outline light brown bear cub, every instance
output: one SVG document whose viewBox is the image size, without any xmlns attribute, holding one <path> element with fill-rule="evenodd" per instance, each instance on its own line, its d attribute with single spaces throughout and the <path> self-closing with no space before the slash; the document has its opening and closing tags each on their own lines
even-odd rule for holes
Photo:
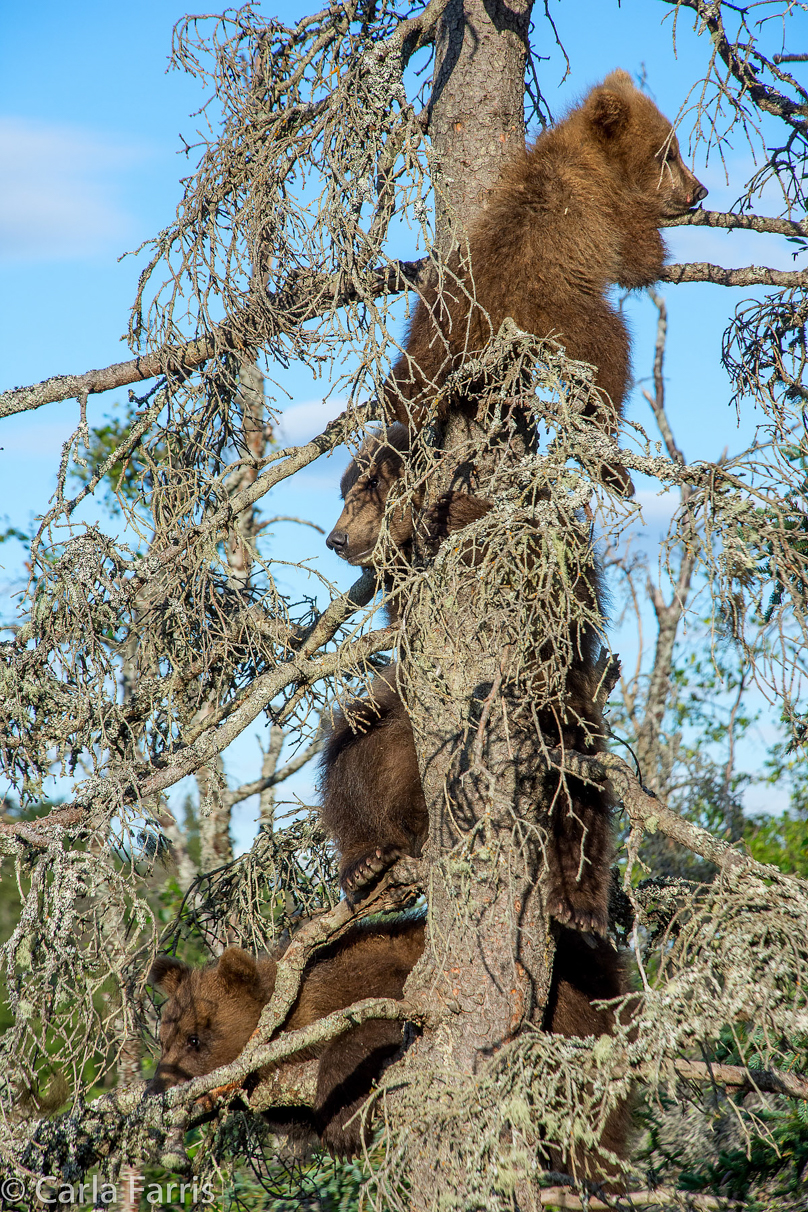
<svg viewBox="0 0 808 1212">
<path fill-rule="evenodd" d="M 255 1029 L 274 988 L 278 953 L 256 959 L 239 948 L 227 949 L 216 963 L 197 970 L 169 956 L 158 956 L 148 979 L 169 995 L 160 1021 L 161 1056 L 149 1090 L 155 1094 L 235 1060 Z M 263 1114 L 277 1131 L 320 1142 L 334 1154 L 353 1155 L 361 1150 L 363 1140 L 360 1111 L 385 1065 L 403 1045 L 403 1025 L 395 1022 L 367 1022 L 321 1049 L 315 1107 L 281 1108 Z M 380 926 L 357 926 L 313 960 L 306 971 L 297 1000 L 284 1029 L 291 1030 L 308 1024 L 370 995 L 401 998 L 406 978 L 425 949 L 425 926 L 421 919 Z M 565 1036 L 600 1036 L 612 1030 L 613 1011 L 594 1007 L 593 1002 L 622 996 L 627 990 L 620 959 L 608 943 L 600 941 L 593 947 L 573 931 L 561 930 L 558 937 L 552 983 L 543 1023 L 545 1030 Z M 622 1157 L 628 1123 L 627 1107 L 621 1106 L 609 1118 L 600 1144 Z M 601 1168 L 594 1157 L 577 1162 L 586 1173 L 596 1174 Z M 311 1058 L 310 1052 L 295 1054 L 295 1060 Z"/>
<path fill-rule="evenodd" d="M 395 364 L 382 397 L 386 415 L 418 431 L 425 422 L 429 406 L 451 371 L 481 352 L 508 316 L 524 331 L 562 342 L 569 357 L 597 366 L 596 384 L 604 398 L 590 413 L 601 427 L 613 434 L 619 424 L 629 380 L 629 335 L 621 316 L 606 297 L 612 284 L 628 288 L 649 286 L 659 278 L 666 252 L 658 228 L 663 219 L 683 214 L 706 196 L 707 191 L 684 164 L 673 128 L 649 98 L 634 87 L 626 71 L 613 71 L 564 121 L 541 134 L 532 148 L 516 156 L 506 167 L 469 235 L 467 253 L 454 254 L 440 284 L 425 289 L 414 313 L 404 352 Z M 613 479 L 627 488 L 630 482 L 624 469 L 615 467 Z"/>
<path fill-rule="evenodd" d="M 321 819 L 339 848 L 341 883 L 350 901 L 357 898 L 366 884 L 402 855 L 418 855 L 427 836 L 428 820 L 410 721 L 399 694 L 394 667 L 373 681 L 368 698 L 355 700 L 334 715 L 320 759 Z M 547 908 L 560 922 L 600 934 L 606 934 L 612 853 L 611 800 L 603 788 L 569 777 L 562 790 L 557 775 L 549 773 L 547 799 L 554 804 L 547 850 Z M 370 565 L 382 556 L 375 551 L 388 496 L 402 475 L 409 437 L 403 426 L 394 425 L 382 435 L 368 439 L 342 478 L 344 509 L 326 543 L 351 564 Z M 580 627 L 571 646 L 576 656 L 566 674 L 564 710 L 548 709 L 539 712 L 539 723 L 547 743 L 589 753 L 603 749 L 603 721 L 595 697 L 600 636 Z M 462 493 L 448 493 L 417 523 L 437 543 L 490 510 L 492 502 Z M 407 561 L 411 554 L 414 525 L 412 508 L 397 506 L 387 513 L 394 560 Z M 589 603 L 600 600 L 599 571 L 594 565 L 573 591 Z M 395 616 L 399 608 L 394 595 L 390 612 Z M 390 555 L 385 551 L 383 567 L 389 567 Z"/>
</svg>

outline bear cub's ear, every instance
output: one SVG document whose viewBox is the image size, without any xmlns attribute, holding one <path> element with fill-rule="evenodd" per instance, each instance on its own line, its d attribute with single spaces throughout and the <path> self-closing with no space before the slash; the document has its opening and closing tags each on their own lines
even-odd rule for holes
<svg viewBox="0 0 808 1212">
<path fill-rule="evenodd" d="M 218 959 L 217 974 L 227 989 L 243 989 L 252 992 L 256 992 L 260 984 L 257 966 L 254 958 L 242 948 L 227 948 Z"/>
<path fill-rule="evenodd" d="M 184 976 L 192 970 L 187 965 L 171 955 L 159 955 L 155 959 L 146 982 L 161 989 L 169 995 L 173 994 Z"/>
<path fill-rule="evenodd" d="M 613 138 L 622 132 L 628 125 L 630 108 L 628 100 L 618 92 L 603 88 L 596 91 L 592 96 L 590 102 L 590 120 L 593 127 L 605 138 Z"/>
</svg>

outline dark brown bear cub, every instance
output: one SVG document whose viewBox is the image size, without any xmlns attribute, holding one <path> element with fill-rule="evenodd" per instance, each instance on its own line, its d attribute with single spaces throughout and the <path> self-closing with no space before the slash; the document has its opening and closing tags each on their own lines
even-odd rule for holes
<svg viewBox="0 0 808 1212">
<path fill-rule="evenodd" d="M 160 1032 L 161 1056 L 149 1091 L 156 1093 L 231 1062 L 242 1052 L 274 990 L 279 953 L 256 959 L 239 948 L 230 948 L 211 966 L 197 970 L 169 956 L 158 956 L 148 980 L 170 996 L 163 1009 Z M 317 956 L 305 973 L 298 997 L 282 1030 L 295 1030 L 366 997 L 402 998 L 404 982 L 424 949 L 424 925 L 418 920 L 367 928 L 358 926 Z M 313 1108 L 283 1108 L 265 1115 L 278 1131 L 318 1138 L 333 1153 L 355 1154 L 361 1147 L 361 1117 L 349 1122 L 367 1098 L 386 1061 L 400 1049 L 404 1033 L 401 1022 L 372 1021 L 359 1026 L 320 1049 L 295 1054 L 294 1061 L 320 1056 L 316 1096 Z"/>
<path fill-rule="evenodd" d="M 249 1039 L 274 988 L 277 956 L 254 957 L 238 948 L 230 948 L 211 966 L 196 970 L 169 956 L 158 956 L 148 979 L 168 994 L 161 1021 L 161 1056 L 149 1090 L 154 1094 L 235 1060 Z M 425 948 L 425 926 L 420 919 L 372 927 L 357 926 L 311 962 L 285 1028 L 292 1031 L 369 996 L 402 997 L 404 982 Z M 360 1151 L 363 1143 L 360 1111 L 385 1065 L 403 1045 L 403 1024 L 377 1021 L 365 1023 L 322 1049 L 314 1108 L 283 1108 L 263 1114 L 278 1131 L 318 1138 L 333 1153 L 350 1155 Z M 571 930 L 559 931 L 552 983 L 544 1020 L 544 1030 L 566 1036 L 599 1036 L 612 1031 L 613 1011 L 593 1006 L 594 1001 L 621 997 L 627 989 L 620 958 L 606 941 L 592 946 Z M 607 1121 L 600 1145 L 619 1156 L 624 1155 L 628 1108 L 619 1105 Z M 603 1169 L 593 1154 L 590 1160 L 576 1159 L 582 1172 L 595 1175 Z M 310 1052 L 295 1054 L 294 1060 L 311 1058 Z"/>
<path fill-rule="evenodd" d="M 524 331 L 561 341 L 569 357 L 594 365 L 602 404 L 590 414 L 611 434 L 618 426 L 629 380 L 629 339 L 625 324 L 606 296 L 611 284 L 629 288 L 651 285 L 660 275 L 666 253 L 658 228 L 663 219 L 685 213 L 708 194 L 683 162 L 674 130 L 650 99 L 636 89 L 625 71 L 615 71 L 557 126 L 542 133 L 534 145 L 507 165 L 468 237 L 468 252 L 454 255 L 440 284 L 425 290 L 414 313 L 405 350 L 396 363 L 386 385 L 383 401 L 387 415 L 417 430 L 423 426 L 430 405 L 450 371 L 481 352 L 508 316 Z M 624 469 L 615 469 L 618 480 L 629 483 Z"/>
<path fill-rule="evenodd" d="M 392 567 L 407 565 L 411 559 L 415 534 L 414 511 L 421 511 L 422 494 L 418 493 L 389 509 L 386 520 L 388 543 L 384 552 L 376 550 L 390 492 L 403 476 L 405 459 L 410 449 L 410 433 L 404 425 L 396 423 L 367 438 L 343 474 L 340 485 L 343 507 L 340 517 L 326 539 L 326 545 L 352 566 L 383 566 L 385 571 L 385 588 L 388 592 L 387 610 L 391 623 L 399 620 L 400 603 L 393 590 Z M 446 492 L 427 510 L 420 512 L 418 523 L 420 536 L 429 544 L 436 545 L 449 535 L 486 515 L 491 510 L 491 502 L 464 492 Z"/>
<path fill-rule="evenodd" d="M 368 698 L 355 700 L 334 715 L 320 759 L 321 820 L 336 842 L 341 858 L 340 879 L 349 899 L 356 899 L 365 884 L 401 855 L 418 855 L 427 835 L 428 822 L 410 721 L 397 690 L 395 667 L 373 681 Z M 548 909 L 558 920 L 584 930 L 605 935 L 612 854 L 611 802 L 603 788 L 570 777 L 562 789 L 557 776 L 549 773 L 547 795 L 553 806 L 546 858 Z M 407 436 L 402 426 L 394 426 L 384 435 L 369 438 L 343 476 L 344 510 L 326 542 L 352 564 L 371 564 L 381 558 L 389 568 L 389 553 L 374 555 L 389 493 L 403 473 Z M 595 695 L 597 682 L 595 652 L 598 636 L 581 630 L 571 648 L 578 654 L 567 672 L 564 709 L 541 710 L 539 722 L 547 744 L 594 753 L 602 749 L 603 723 Z M 440 540 L 490 511 L 492 503 L 460 492 L 442 497 L 420 522 L 433 540 Z M 409 559 L 414 531 L 412 509 L 395 505 L 388 525 L 394 549 L 393 559 Z M 595 568 L 574 590 L 584 598 L 599 600 L 598 572 Z M 391 614 L 399 608 L 393 597 Z"/>
</svg>

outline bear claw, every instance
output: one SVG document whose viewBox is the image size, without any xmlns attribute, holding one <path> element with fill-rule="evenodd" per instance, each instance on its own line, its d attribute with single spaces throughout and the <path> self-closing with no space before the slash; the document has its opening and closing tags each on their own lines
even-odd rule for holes
<svg viewBox="0 0 808 1212">
<path fill-rule="evenodd" d="M 344 868 L 341 874 L 341 883 L 349 903 L 353 903 L 362 896 L 363 890 L 392 865 L 403 854 L 402 850 L 396 847 L 387 846 L 378 848 Z"/>
<path fill-rule="evenodd" d="M 559 899 L 552 916 L 563 925 L 579 931 L 605 937 L 607 934 L 608 922 L 607 913 L 593 909 L 586 910 L 574 907 L 568 899 Z"/>
</svg>

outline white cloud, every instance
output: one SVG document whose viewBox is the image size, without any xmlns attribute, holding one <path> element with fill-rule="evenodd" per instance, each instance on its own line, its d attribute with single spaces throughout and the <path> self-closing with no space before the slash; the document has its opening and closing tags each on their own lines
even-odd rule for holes
<svg viewBox="0 0 808 1212">
<path fill-rule="evenodd" d="M 292 404 L 281 413 L 279 419 L 279 437 L 284 444 L 293 445 L 304 444 L 323 431 L 328 422 L 340 414 L 345 409 L 345 401 L 339 397 L 333 396 L 326 399 L 319 399 Z"/>
<path fill-rule="evenodd" d="M 0 160 L 4 167 L 4 186 L 0 198 L 0 259 L 7 261 L 71 260 L 97 254 L 100 247 L 115 243 L 118 247 L 134 231 L 134 218 L 117 198 L 120 171 L 143 161 L 149 155 L 145 145 L 116 141 L 82 128 L 15 117 L 0 117 Z"/>
</svg>

